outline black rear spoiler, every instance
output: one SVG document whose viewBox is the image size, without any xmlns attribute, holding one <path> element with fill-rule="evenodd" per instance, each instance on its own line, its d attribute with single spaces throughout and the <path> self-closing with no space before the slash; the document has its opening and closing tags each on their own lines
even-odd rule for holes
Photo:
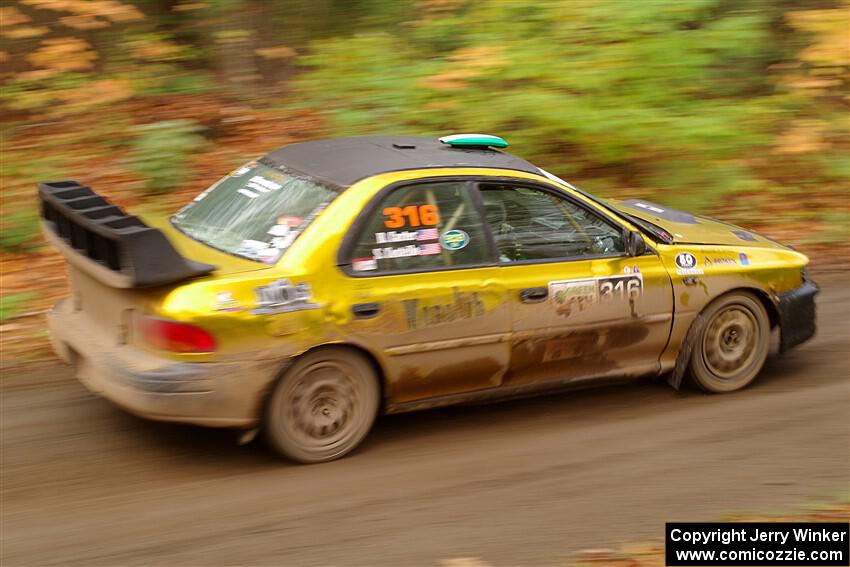
<svg viewBox="0 0 850 567">
<path fill-rule="evenodd" d="M 38 189 L 44 231 L 47 237 L 71 263 L 111 286 L 122 288 L 148 287 L 172 283 L 212 272 L 217 266 L 192 261 L 180 255 L 162 231 L 147 225 L 139 218 L 128 214 L 89 188 L 75 181 L 39 182 Z"/>
</svg>

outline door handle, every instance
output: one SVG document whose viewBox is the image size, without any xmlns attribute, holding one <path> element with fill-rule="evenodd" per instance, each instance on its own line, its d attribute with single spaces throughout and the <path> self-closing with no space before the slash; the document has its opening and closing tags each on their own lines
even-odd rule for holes
<svg viewBox="0 0 850 567">
<path fill-rule="evenodd" d="M 361 304 L 356 304 L 352 306 L 352 311 L 356 318 L 367 319 L 377 316 L 380 310 L 380 305 L 377 303 L 363 303 Z"/>
<path fill-rule="evenodd" d="M 544 287 L 538 287 L 534 288 L 527 288 L 523 289 L 519 292 L 519 296 L 522 302 L 529 303 L 535 303 L 544 301 L 548 295 L 548 288 Z"/>
</svg>

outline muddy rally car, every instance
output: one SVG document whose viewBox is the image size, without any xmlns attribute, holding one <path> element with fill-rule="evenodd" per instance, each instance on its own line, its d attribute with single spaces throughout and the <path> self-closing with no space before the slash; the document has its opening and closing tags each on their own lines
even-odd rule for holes
<svg viewBox="0 0 850 567">
<path fill-rule="evenodd" d="M 378 414 L 530 394 L 568 386 L 660 375 L 677 388 L 685 377 L 707 393 L 732 392 L 750 384 L 763 367 L 772 339 L 782 352 L 814 336 L 816 286 L 806 278 L 806 256 L 752 231 L 643 200 L 602 201 L 502 149 L 508 144 L 496 136 L 458 135 L 435 139 L 420 137 L 361 137 L 300 143 L 278 149 L 231 172 L 169 218 L 141 220 L 73 180 L 38 185 L 45 235 L 67 260 L 72 293 L 48 314 L 53 347 L 88 388 L 133 413 L 153 419 L 264 432 L 274 450 L 299 462 L 320 462 L 344 456 L 364 439 Z"/>
</svg>

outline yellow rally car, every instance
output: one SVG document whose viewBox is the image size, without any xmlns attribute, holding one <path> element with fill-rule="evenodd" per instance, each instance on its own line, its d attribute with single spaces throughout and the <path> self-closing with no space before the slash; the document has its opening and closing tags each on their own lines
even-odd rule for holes
<svg viewBox="0 0 850 567">
<path fill-rule="evenodd" d="M 743 388 L 757 376 L 768 354 L 771 330 L 778 327 L 780 352 L 814 335 L 816 286 L 806 278 L 807 257 L 752 231 L 641 200 L 603 202 L 502 149 L 508 144 L 493 135 L 458 135 L 437 139 L 418 137 L 362 137 L 301 143 L 278 149 L 230 173 L 170 218 L 146 224 L 73 180 L 39 184 L 44 233 L 68 260 L 72 294 L 53 308 L 48 321 L 54 347 L 87 387 L 134 413 L 154 419 L 264 431 L 274 449 L 299 462 L 319 462 L 343 456 L 363 441 L 377 414 L 534 393 L 569 385 L 662 374 L 677 388 L 685 375 L 706 392 L 727 392 Z"/>
</svg>

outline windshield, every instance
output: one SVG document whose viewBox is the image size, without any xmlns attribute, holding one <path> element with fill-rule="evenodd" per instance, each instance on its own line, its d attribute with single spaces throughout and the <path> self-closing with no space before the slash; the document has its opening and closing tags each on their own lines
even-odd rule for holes
<svg viewBox="0 0 850 567">
<path fill-rule="evenodd" d="M 207 245 L 229 253 L 269 264 L 274 264 L 306 227 L 333 198 L 336 192 L 313 181 L 259 162 L 252 162 L 236 170 L 207 189 L 172 217 L 173 225 L 190 237 Z"/>
</svg>

